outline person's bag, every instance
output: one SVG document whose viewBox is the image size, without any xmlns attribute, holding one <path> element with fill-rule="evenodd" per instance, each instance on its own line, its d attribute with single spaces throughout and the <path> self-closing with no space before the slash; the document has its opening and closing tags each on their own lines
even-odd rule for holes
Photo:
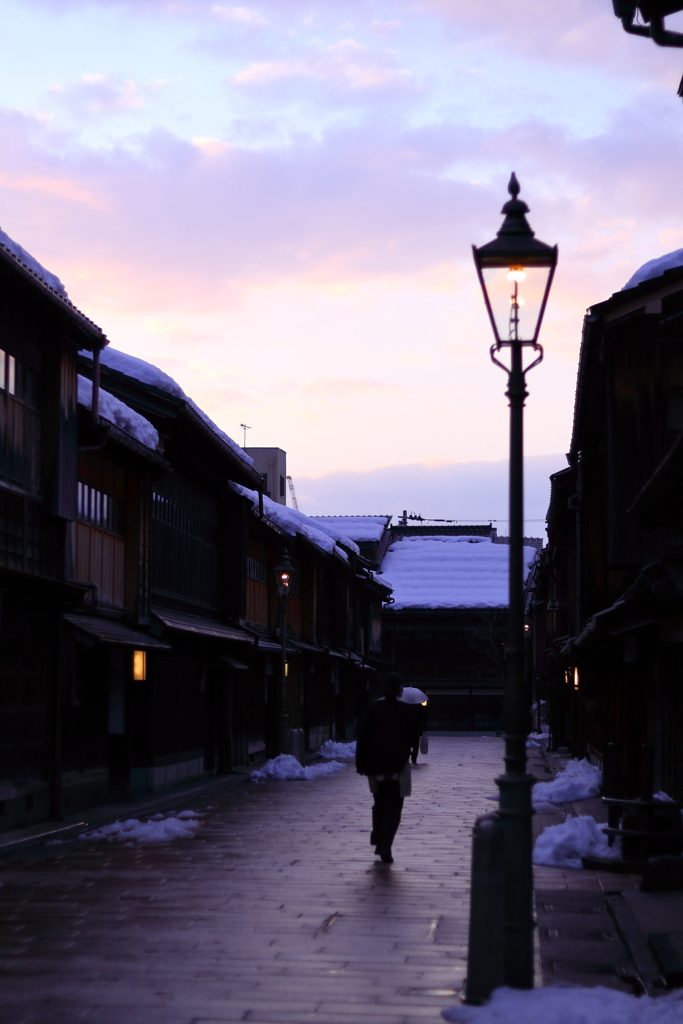
<svg viewBox="0 0 683 1024">
<path fill-rule="evenodd" d="M 420 739 L 420 752 L 424 755 L 428 754 L 429 746 L 428 738 L 426 735 L 422 735 Z"/>
</svg>

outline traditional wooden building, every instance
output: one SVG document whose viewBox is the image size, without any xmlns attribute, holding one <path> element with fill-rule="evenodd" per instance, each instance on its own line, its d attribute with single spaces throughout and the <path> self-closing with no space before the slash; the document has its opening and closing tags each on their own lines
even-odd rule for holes
<svg viewBox="0 0 683 1024">
<path fill-rule="evenodd" d="M 379 661 L 380 636 L 372 625 L 373 608 L 390 596 L 355 543 L 331 525 L 323 526 L 263 494 L 263 478 L 248 455 L 204 414 L 172 379 L 148 363 L 108 348 L 102 332 L 71 305 L 61 283 L 4 235 L 0 237 L 0 683 L 0 829 L 15 828 L 105 802 L 257 763 L 278 752 L 277 717 L 280 705 L 278 614 L 274 571 L 286 547 L 299 573 L 287 616 L 288 710 L 292 751 L 303 759 L 329 737 L 351 739 Z"/>
<path fill-rule="evenodd" d="M 507 624 L 509 549 L 498 537 L 493 526 L 412 526 L 406 524 L 391 528 L 391 540 L 382 563 L 382 577 L 392 588 L 393 600 L 383 611 L 384 653 L 390 664 L 403 676 L 405 684 L 421 688 L 427 695 L 430 730 L 462 731 L 496 731 L 501 729 L 504 680 L 504 649 Z M 536 555 L 536 547 L 524 547 L 527 569 Z"/>
<path fill-rule="evenodd" d="M 27 825 L 61 812 L 62 788 L 74 780 L 62 774 L 61 712 L 64 700 L 67 654 L 62 640 L 62 615 L 88 592 L 76 583 L 77 459 L 78 455 L 77 350 L 98 350 L 107 343 L 101 330 L 72 305 L 61 283 L 4 234 L 0 232 L 0 829 Z"/>
<path fill-rule="evenodd" d="M 569 465 L 551 477 L 551 500 L 548 515 L 548 542 L 537 571 L 532 604 L 535 625 L 534 672 L 538 694 L 548 698 L 555 745 L 568 744 L 574 753 L 604 765 L 610 743 L 618 744 L 618 774 L 626 797 L 636 795 L 640 781 L 640 750 L 644 743 L 654 748 L 654 787 L 683 799 L 683 502 L 683 266 L 666 270 L 656 262 L 643 268 L 623 291 L 590 308 L 584 322 Z"/>
</svg>

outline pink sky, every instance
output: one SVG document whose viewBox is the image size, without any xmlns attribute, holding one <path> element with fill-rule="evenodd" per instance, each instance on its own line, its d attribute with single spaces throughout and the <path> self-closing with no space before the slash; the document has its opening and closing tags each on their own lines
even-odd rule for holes
<svg viewBox="0 0 683 1024">
<path fill-rule="evenodd" d="M 543 334 L 548 358 L 530 379 L 527 443 L 530 455 L 563 452 L 568 445 L 581 320 L 586 307 L 621 287 L 640 263 L 683 245 L 680 179 L 683 111 L 675 93 L 683 66 L 681 54 L 623 34 L 607 0 L 493 2 L 354 0 L 270 0 L 247 6 L 201 2 L 10 1 L 5 5 L 0 123 L 0 226 L 62 278 L 73 300 L 104 329 L 114 346 L 153 361 L 170 373 L 236 439 L 241 421 L 250 424 L 249 444 L 283 446 L 295 476 L 436 461 L 501 460 L 507 451 L 505 380 L 488 362 L 489 331 L 471 262 L 470 245 L 488 240 L 497 231 L 509 172 L 516 170 L 539 238 L 560 246 L 560 264 Z"/>
</svg>

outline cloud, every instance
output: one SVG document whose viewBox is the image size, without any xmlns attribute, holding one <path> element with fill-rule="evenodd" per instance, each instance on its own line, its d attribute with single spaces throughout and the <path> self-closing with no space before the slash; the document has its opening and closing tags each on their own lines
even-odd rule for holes
<svg viewBox="0 0 683 1024">
<path fill-rule="evenodd" d="M 301 58 L 257 62 L 233 75 L 233 82 L 242 85 L 261 85 L 288 79 L 314 79 L 341 88 L 354 90 L 373 89 L 399 85 L 405 87 L 413 82 L 411 71 L 390 66 L 394 61 L 393 56 L 388 55 L 386 64 L 378 63 L 375 55 L 365 46 L 352 39 L 347 39 L 312 52 Z"/>
<path fill-rule="evenodd" d="M 119 73 L 101 74 L 86 73 L 78 79 L 64 84 L 54 84 L 48 87 L 48 92 L 62 101 L 65 106 L 75 115 L 88 118 L 107 114 L 133 111 L 144 106 L 144 100 L 141 93 L 149 95 L 155 93 L 166 84 L 162 79 L 147 83 L 141 89 L 131 80 L 123 78 Z"/>
<path fill-rule="evenodd" d="M 368 25 L 369 29 L 381 38 L 386 38 L 393 35 L 402 28 L 402 22 L 396 20 L 383 22 L 378 20 L 374 20 Z"/>
<path fill-rule="evenodd" d="M 402 390 L 400 385 L 377 379 L 363 378 L 327 377 L 305 382 L 300 385 L 298 389 L 301 395 L 306 398 L 329 400 L 330 399 L 344 399 L 364 394 L 398 391 Z"/>
<path fill-rule="evenodd" d="M 244 25 L 255 26 L 263 26 L 268 24 L 268 21 L 260 14 L 246 7 L 239 7 L 227 8 L 220 5 L 216 5 L 211 8 L 211 12 L 217 17 L 222 20 L 234 21 Z"/>
<path fill-rule="evenodd" d="M 490 461 L 450 463 L 433 466 L 423 463 L 387 465 L 360 472 L 347 470 L 313 476 L 295 475 L 294 480 L 303 511 L 310 515 L 392 514 L 397 518 L 405 509 L 428 518 L 450 519 L 473 523 L 495 521 L 500 534 L 508 533 L 508 461 Z M 566 458 L 560 454 L 527 457 L 525 464 L 525 506 L 527 536 L 545 536 L 544 522 L 550 495 L 549 475 L 566 467 Z"/>
</svg>

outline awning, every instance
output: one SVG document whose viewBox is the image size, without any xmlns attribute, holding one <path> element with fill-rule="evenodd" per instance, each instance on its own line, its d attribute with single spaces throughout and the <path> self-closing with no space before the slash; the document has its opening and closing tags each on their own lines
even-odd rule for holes
<svg viewBox="0 0 683 1024">
<path fill-rule="evenodd" d="M 287 642 L 302 651 L 319 654 L 323 654 L 324 652 L 322 648 L 306 642 L 292 639 Z"/>
<path fill-rule="evenodd" d="M 118 621 L 83 615 L 74 615 L 68 614 L 64 616 L 64 622 L 76 630 L 76 638 L 89 646 L 100 643 L 140 650 L 171 650 L 171 645 L 141 632 L 129 628 Z"/>
<path fill-rule="evenodd" d="M 248 666 L 233 658 L 228 656 L 220 656 L 218 660 L 222 662 L 234 671 L 248 671 Z"/>
<path fill-rule="evenodd" d="M 161 609 L 153 609 L 153 615 L 163 627 L 185 633 L 217 639 L 234 641 L 248 644 L 253 646 L 254 640 L 251 635 L 235 627 L 230 627 L 218 621 L 198 616 Z"/>
</svg>

